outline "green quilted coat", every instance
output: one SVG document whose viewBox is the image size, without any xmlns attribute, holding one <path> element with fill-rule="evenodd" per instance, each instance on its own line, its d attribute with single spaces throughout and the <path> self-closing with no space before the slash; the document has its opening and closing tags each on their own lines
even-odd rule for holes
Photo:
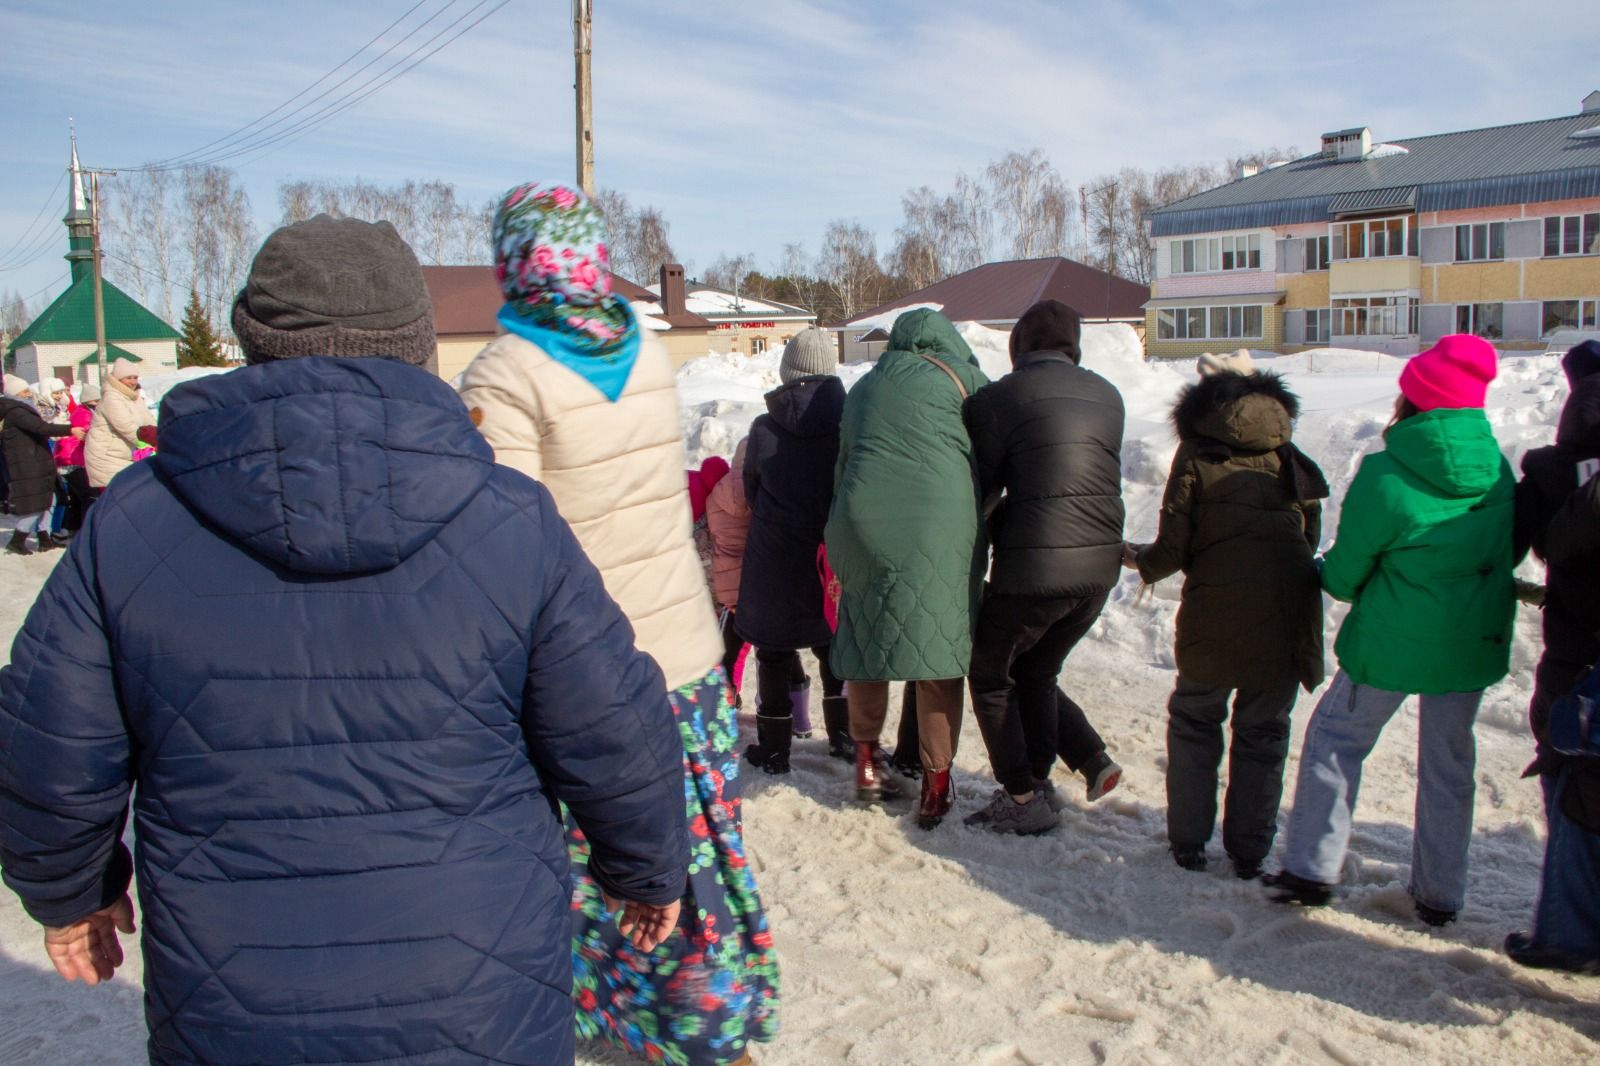
<svg viewBox="0 0 1600 1066">
<path fill-rule="evenodd" d="M 832 671 L 845 680 L 929 680 L 967 676 L 986 551 L 971 447 L 962 417 L 963 397 L 951 377 L 924 356 L 937 358 L 959 377 L 969 396 L 987 382 L 966 344 L 944 315 L 926 308 L 901 315 L 876 366 L 850 392 L 844 409 L 833 504 L 825 534 L 828 558 L 842 586 L 838 628 L 831 650 Z"/>
<path fill-rule="evenodd" d="M 1411 417 L 1389 430 L 1385 451 L 1365 457 L 1344 499 L 1336 542 L 1326 555 L 1322 581 L 1327 592 L 1353 604 L 1334 647 L 1341 666 L 1356 683 L 1412 694 L 1476 691 L 1507 675 L 1514 608 L 1512 543 L 1514 478 L 1482 409 L 1440 409 Z"/>
</svg>

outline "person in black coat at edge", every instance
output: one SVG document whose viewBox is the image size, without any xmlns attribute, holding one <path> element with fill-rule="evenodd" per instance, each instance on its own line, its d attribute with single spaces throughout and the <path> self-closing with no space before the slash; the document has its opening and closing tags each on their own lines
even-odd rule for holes
<svg viewBox="0 0 1600 1066">
<path fill-rule="evenodd" d="M 1530 707 L 1530 724 L 1536 741 L 1543 742 L 1551 703 L 1573 687 L 1600 657 L 1600 637 L 1583 620 L 1589 605 L 1600 599 L 1600 574 L 1590 567 L 1565 567 L 1551 562 L 1545 538 L 1552 519 L 1579 487 L 1600 468 L 1600 341 L 1588 341 L 1570 350 L 1562 360 L 1570 391 L 1558 423 L 1555 444 L 1529 451 L 1522 460 L 1523 477 L 1517 486 L 1515 516 L 1515 554 L 1520 559 L 1529 549 L 1548 566 L 1543 617 L 1544 650 L 1535 672 L 1535 688 Z M 1538 772 L 1538 762 L 1529 771 Z"/>
<path fill-rule="evenodd" d="M 7 554 L 34 555 L 27 542 L 30 534 L 37 534 L 38 551 L 48 551 L 58 547 L 50 534 L 47 518 L 55 500 L 57 473 L 49 439 L 82 434 L 67 425 L 47 422 L 39 413 L 31 386 L 16 375 L 5 374 L 4 394 L 0 399 L 0 451 L 4 456 L 9 478 L 9 498 L 12 513 L 19 516 L 14 531 L 4 550 Z"/>
<path fill-rule="evenodd" d="M 390 224 L 318 216 L 269 235 L 234 306 L 232 324 L 250 366 L 174 388 L 162 401 L 160 454 L 115 476 L 29 612 L 0 680 L 0 870 L 35 921 L 59 975 L 93 984 L 112 978 L 134 921 L 127 890 L 137 865 L 151 1063 L 413 1062 L 549 1065 L 574 1062 L 572 883 L 558 802 L 566 805 L 593 848 L 588 869 L 617 905 L 636 949 L 648 953 L 674 928 L 687 876 L 683 751 L 660 667 L 636 648 L 632 629 L 542 484 L 499 464 L 451 387 L 422 367 L 437 352 L 431 305 L 416 258 Z M 131 799 L 133 858 L 124 844 Z"/>
<path fill-rule="evenodd" d="M 746 758 L 770 774 L 788 774 L 792 736 L 810 736 L 809 681 L 797 650 L 810 648 L 818 661 L 823 690 L 822 706 L 831 754 L 853 760 L 844 685 L 828 668 L 831 633 L 825 615 L 817 558 L 831 504 L 845 391 L 836 374 L 837 353 L 826 332 L 810 327 L 795 335 L 785 347 L 780 367 L 781 387 L 765 395 L 768 412 L 758 417 L 750 430 L 743 470 L 744 486 L 751 517 L 740 576 L 739 607 L 734 621 L 739 635 L 756 648 L 758 676 L 757 742 L 746 749 Z"/>
<path fill-rule="evenodd" d="M 1536 756 L 1526 775 L 1538 774 L 1545 799 L 1547 838 L 1539 898 L 1530 931 L 1511 933 L 1505 940 L 1506 953 L 1517 963 L 1532 967 L 1600 973 L 1600 767 L 1563 756 L 1548 746 L 1552 713 L 1558 701 L 1600 663 L 1600 342 L 1588 341 L 1569 350 L 1562 363 L 1571 390 L 1558 423 L 1555 445 L 1527 452 L 1516 498 L 1515 550 L 1518 557 L 1530 547 L 1547 568 L 1543 616 L 1544 650 L 1537 667 L 1530 713 Z"/>
<path fill-rule="evenodd" d="M 1109 382 L 1079 365 L 1080 315 L 1061 301 L 1045 300 L 1028 309 L 1010 333 L 1013 372 L 975 392 L 965 409 L 994 553 L 989 586 L 977 622 L 970 679 L 974 708 L 999 787 L 989 805 L 965 819 L 1001 832 L 1028 834 L 1047 831 L 1057 824 L 1055 797 L 1047 776 L 1058 751 L 1058 715 L 1068 717 L 1067 736 L 1075 748 L 1068 765 L 1093 780 L 1113 766 L 1102 742 L 1075 704 L 1060 697 L 1055 682 L 1067 655 L 1095 623 L 1120 575 L 1124 516 L 1120 453 L 1125 417 L 1121 395 Z"/>
</svg>

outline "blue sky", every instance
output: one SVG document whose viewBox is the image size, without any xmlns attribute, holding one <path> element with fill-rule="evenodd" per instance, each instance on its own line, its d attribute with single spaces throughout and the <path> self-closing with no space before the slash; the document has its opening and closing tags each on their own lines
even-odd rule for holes
<svg viewBox="0 0 1600 1066">
<path fill-rule="evenodd" d="M 1262 0 L 1044 2 L 1040 0 L 664 0 L 594 0 L 597 171 L 599 183 L 664 209 L 678 253 L 696 268 L 724 253 L 752 252 L 767 265 L 794 239 L 814 253 L 829 218 L 862 220 L 888 243 L 905 189 L 925 183 L 941 188 L 1011 149 L 1042 148 L 1072 184 L 1116 168 L 1209 161 L 1272 144 L 1312 149 L 1320 131 L 1365 123 L 1379 140 L 1568 114 L 1600 82 L 1593 0 L 1267 3 Z M 75 119 L 85 164 L 122 167 L 191 151 L 246 124 L 327 72 L 418 0 L 76 2 L 5 0 L 0 12 L 0 260 L 36 216 L 66 162 L 68 117 Z M 573 118 L 569 0 L 513 0 L 481 25 L 389 87 L 315 131 L 235 162 L 264 232 L 277 219 L 277 182 L 294 178 L 446 179 L 475 202 L 525 179 L 572 174 Z M 63 270 L 64 235 L 40 260 L 0 275 L 0 292 L 46 290 Z M 414 44 L 478 2 L 458 0 Z M 405 28 L 448 3 L 426 0 Z M 64 211 L 64 194 L 49 204 L 51 218 Z"/>
</svg>

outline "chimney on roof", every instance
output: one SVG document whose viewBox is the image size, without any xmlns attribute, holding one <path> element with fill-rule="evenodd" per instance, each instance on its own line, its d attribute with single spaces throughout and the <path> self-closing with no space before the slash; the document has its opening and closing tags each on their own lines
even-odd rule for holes
<svg viewBox="0 0 1600 1066">
<path fill-rule="evenodd" d="M 1323 134 L 1321 140 L 1321 155 L 1341 162 L 1359 160 L 1366 157 L 1372 150 L 1371 129 L 1363 126 Z"/>
<path fill-rule="evenodd" d="M 1580 113 L 1600 112 L 1600 88 L 1588 94 L 1583 100 L 1580 109 Z"/>
<path fill-rule="evenodd" d="M 1260 167 L 1256 164 L 1249 164 L 1241 163 L 1239 167 L 1237 177 L 1242 180 L 1242 179 L 1254 176 L 1259 173 Z"/>
<path fill-rule="evenodd" d="M 684 268 L 681 264 L 669 263 L 662 265 L 660 279 L 660 304 L 664 316 L 680 315 L 686 313 L 685 276 Z"/>
</svg>

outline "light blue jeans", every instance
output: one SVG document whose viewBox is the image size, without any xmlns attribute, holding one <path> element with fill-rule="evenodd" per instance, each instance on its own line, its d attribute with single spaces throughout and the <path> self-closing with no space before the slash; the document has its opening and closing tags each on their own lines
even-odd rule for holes
<svg viewBox="0 0 1600 1066">
<path fill-rule="evenodd" d="M 1319 702 L 1307 727 L 1287 834 L 1284 868 L 1296 876 L 1327 884 L 1337 883 L 1346 853 L 1364 760 L 1408 694 L 1355 684 L 1341 669 Z M 1415 900 L 1442 911 L 1459 911 L 1464 902 L 1475 793 L 1475 742 L 1472 728 L 1483 695 L 1482 691 L 1420 695 L 1418 770 L 1409 892 Z"/>
</svg>

